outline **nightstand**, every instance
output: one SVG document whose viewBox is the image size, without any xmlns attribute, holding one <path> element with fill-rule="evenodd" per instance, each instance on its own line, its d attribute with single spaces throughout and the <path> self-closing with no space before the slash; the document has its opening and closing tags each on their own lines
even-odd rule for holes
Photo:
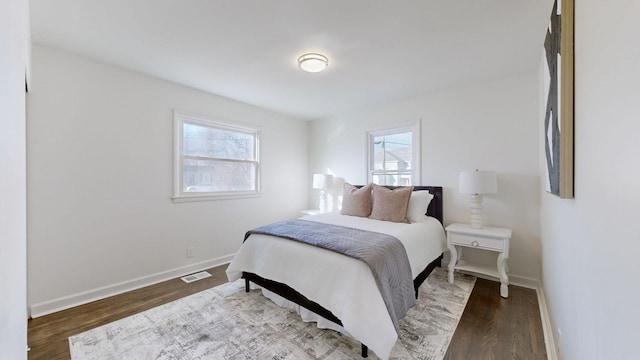
<svg viewBox="0 0 640 360">
<path fill-rule="evenodd" d="M 501 284 L 500 291 L 500 295 L 504 298 L 508 298 L 508 285 L 509 285 L 507 260 L 509 255 L 509 244 L 512 233 L 512 229 L 493 227 L 484 227 L 480 229 L 476 229 L 467 224 L 454 223 L 446 227 L 447 237 L 447 244 L 451 257 L 448 267 L 449 277 L 449 283 L 454 283 L 454 271 L 459 270 L 472 272 L 491 276 L 500 279 Z M 475 248 L 499 253 L 498 254 L 497 263 L 497 269 L 468 263 L 462 259 L 462 247 Z"/>
</svg>

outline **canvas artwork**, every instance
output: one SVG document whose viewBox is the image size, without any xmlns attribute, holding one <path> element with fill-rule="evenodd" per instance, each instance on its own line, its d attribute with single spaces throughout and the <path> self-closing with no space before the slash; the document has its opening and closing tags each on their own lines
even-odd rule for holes
<svg viewBox="0 0 640 360">
<path fill-rule="evenodd" d="M 553 5 L 544 45 L 545 61 L 545 78 L 546 104 L 544 123 L 546 170 L 545 182 L 547 191 L 562 198 L 573 198 L 573 132 L 574 116 L 573 105 L 574 83 L 574 0 L 556 0 Z"/>
</svg>

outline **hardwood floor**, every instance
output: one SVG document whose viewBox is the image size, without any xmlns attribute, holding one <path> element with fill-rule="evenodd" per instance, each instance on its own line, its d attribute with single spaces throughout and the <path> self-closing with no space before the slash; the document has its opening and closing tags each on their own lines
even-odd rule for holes
<svg viewBox="0 0 640 360">
<path fill-rule="evenodd" d="M 509 291 L 509 299 L 502 299 L 499 295 L 499 283 L 478 279 L 444 359 L 546 359 L 544 340 L 536 293 L 534 290 L 510 286 Z M 224 265 L 206 270 L 213 276 L 188 284 L 179 279 L 175 279 L 49 315 L 29 320 L 28 331 L 28 341 L 31 348 L 28 359 L 33 360 L 42 359 L 53 360 L 70 358 L 68 343 L 68 337 L 85 331 L 223 283 L 227 281 Z"/>
<path fill-rule="evenodd" d="M 509 299 L 504 299 L 499 296 L 500 289 L 500 283 L 477 278 L 475 286 L 448 349 L 445 360 L 468 359 L 546 359 L 547 357 L 536 290 L 509 285 Z"/>
<path fill-rule="evenodd" d="M 45 360 L 70 359 L 68 343 L 68 337 L 166 303 L 207 289 L 226 282 L 225 265 L 206 270 L 213 276 L 188 284 L 179 279 L 174 279 L 147 287 L 45 316 L 29 320 L 28 329 L 28 343 L 31 348 L 28 359 L 32 360 L 41 359 Z"/>
</svg>

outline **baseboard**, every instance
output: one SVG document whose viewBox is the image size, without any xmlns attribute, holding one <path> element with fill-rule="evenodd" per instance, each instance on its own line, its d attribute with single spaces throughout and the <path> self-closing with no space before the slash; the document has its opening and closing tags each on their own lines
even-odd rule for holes
<svg viewBox="0 0 640 360">
<path fill-rule="evenodd" d="M 536 289 L 541 317 L 544 337 L 547 355 L 547 360 L 558 360 L 558 355 L 556 350 L 553 327 L 551 321 L 542 284 L 543 283 L 538 282 L 538 286 Z"/>
<path fill-rule="evenodd" d="M 531 289 L 537 290 L 539 286 L 539 280 L 534 278 L 527 277 L 518 275 L 514 275 L 510 274 L 509 277 L 509 283 L 512 285 L 518 286 Z"/>
<path fill-rule="evenodd" d="M 36 304 L 32 304 L 29 309 L 31 318 L 35 318 L 95 301 L 158 283 L 187 275 L 196 272 L 228 263 L 232 260 L 235 254 L 220 257 L 154 274 L 99 288 Z"/>
</svg>

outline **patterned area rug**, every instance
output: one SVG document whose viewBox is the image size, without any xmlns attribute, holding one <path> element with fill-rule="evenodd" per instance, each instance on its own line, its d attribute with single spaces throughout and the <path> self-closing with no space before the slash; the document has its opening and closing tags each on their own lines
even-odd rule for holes
<svg viewBox="0 0 640 360">
<path fill-rule="evenodd" d="M 253 290 L 249 293 L 244 293 L 244 280 L 238 280 L 178 300 L 68 338 L 72 360 L 115 359 L 340 359 L 360 359 L 360 343 L 334 330 L 318 329 L 314 323 L 304 323 L 295 311 L 279 307 L 262 295 L 260 290 Z M 400 322 L 401 337 L 394 347 L 391 355 L 391 359 L 442 359 L 445 353 L 475 283 L 475 277 L 456 274 L 455 284 L 448 284 L 446 269 L 437 268 L 421 287 L 417 303 Z M 377 359 L 374 353 L 369 351 L 369 359 Z"/>
</svg>

